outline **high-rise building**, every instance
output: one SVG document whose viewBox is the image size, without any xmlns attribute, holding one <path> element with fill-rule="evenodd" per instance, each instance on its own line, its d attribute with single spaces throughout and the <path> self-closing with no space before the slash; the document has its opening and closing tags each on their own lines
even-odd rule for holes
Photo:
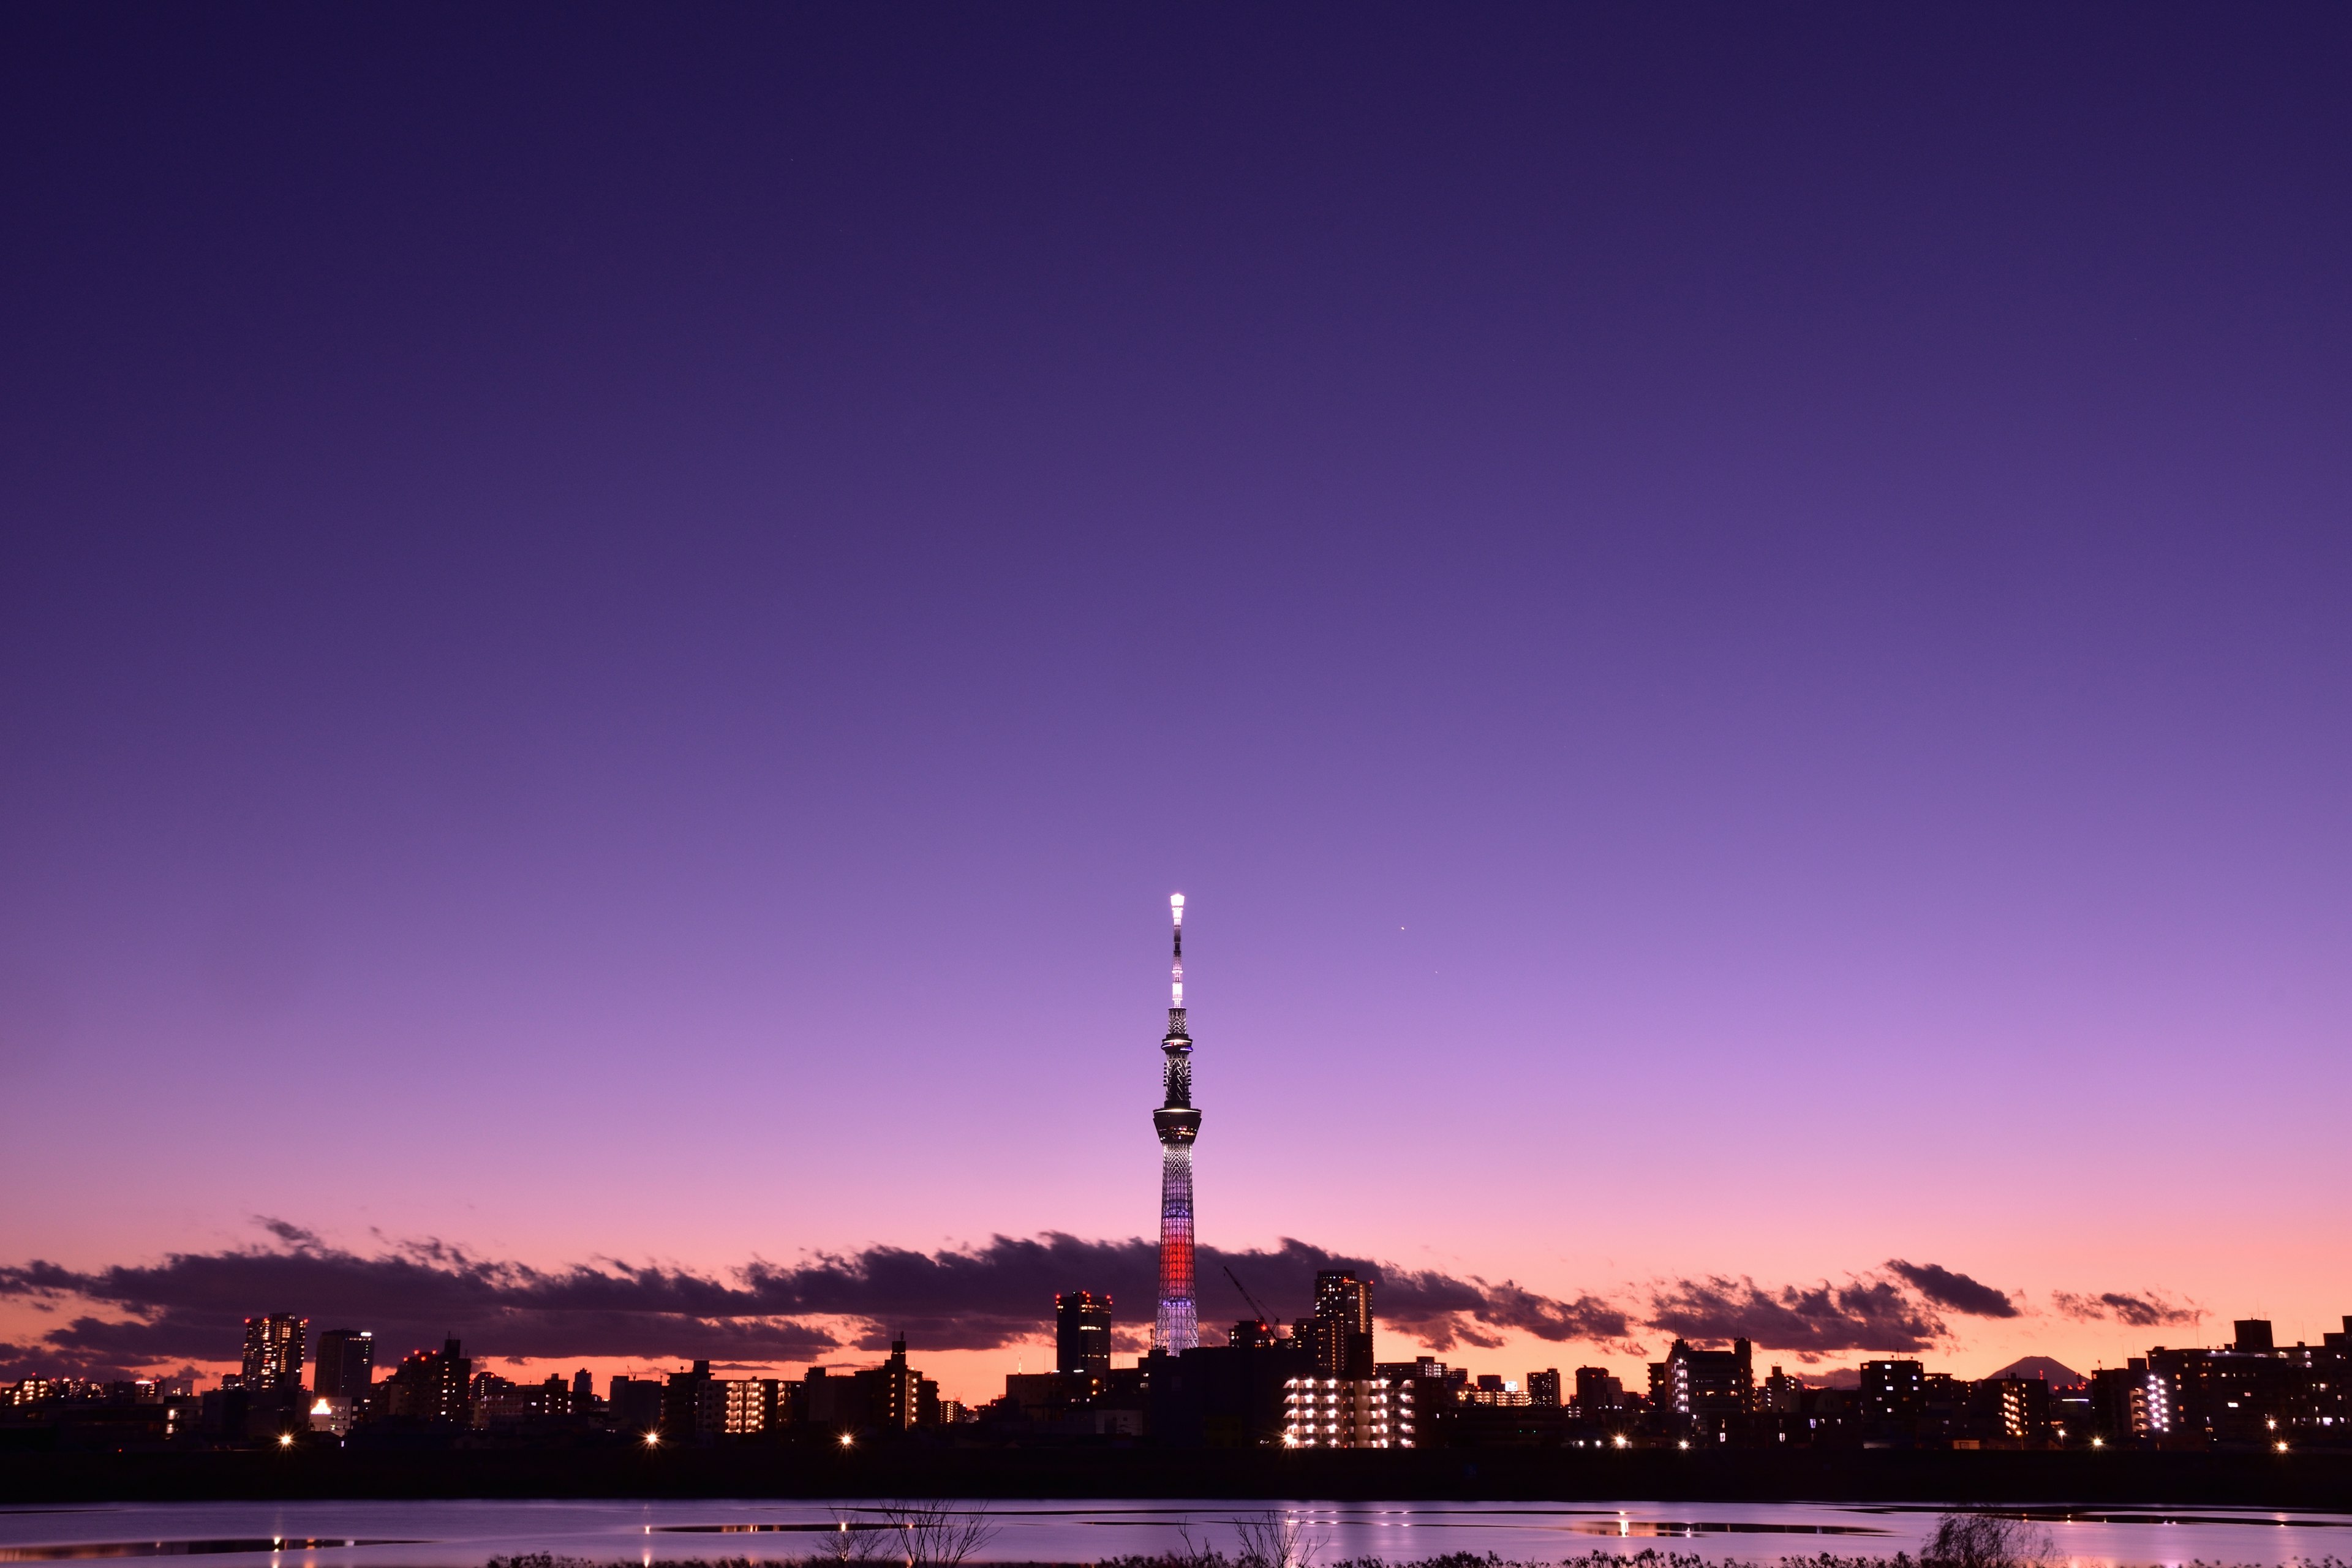
<svg viewBox="0 0 2352 1568">
<path fill-rule="evenodd" d="M 1558 1409 L 1563 1405 L 1561 1375 L 1556 1368 L 1528 1373 L 1526 1384 L 1532 1406 Z"/>
<path fill-rule="evenodd" d="M 584 1367 L 576 1371 L 572 1382 L 572 1408 L 574 1413 L 584 1415 L 590 1412 L 593 1405 L 593 1380 L 590 1372 Z"/>
<path fill-rule="evenodd" d="M 1861 1365 L 1858 1405 L 1864 1426 L 1895 1427 L 1915 1418 L 1926 1394 L 1926 1375 L 1923 1363 L 1910 1359 L 1864 1360 Z"/>
<path fill-rule="evenodd" d="M 876 1424 L 887 1430 L 902 1431 L 937 1424 L 937 1384 L 908 1365 L 906 1340 L 901 1334 L 892 1340 L 890 1355 L 881 1368 L 861 1374 L 872 1389 L 868 1398 Z"/>
<path fill-rule="evenodd" d="M 1111 1352 L 1111 1298 L 1080 1289 L 1055 1296 L 1056 1346 L 1056 1372 L 1068 1374 L 1082 1374 L 1099 1379 L 1108 1376 Z"/>
<path fill-rule="evenodd" d="M 323 1331 L 319 1337 L 313 1366 L 313 1393 L 320 1397 L 358 1401 L 364 1398 L 373 1382 L 373 1333 L 369 1331 L 338 1329 Z"/>
<path fill-rule="evenodd" d="M 1180 893 L 1171 898 L 1173 951 L 1168 1029 L 1162 1042 L 1164 1094 L 1162 1106 L 1154 1112 L 1154 1125 L 1162 1151 L 1162 1189 L 1158 1301 L 1152 1340 L 1153 1350 L 1177 1355 L 1198 1347 L 1192 1155 L 1202 1117 L 1191 1101 L 1191 1040 L 1186 1025 L 1181 956 L 1181 924 L 1185 898 Z"/>
<path fill-rule="evenodd" d="M 1605 1369 L 1598 1367 L 1580 1367 L 1574 1373 L 1575 1405 L 1579 1416 L 1589 1421 L 1624 1410 L 1627 1403 L 1622 1381 Z"/>
<path fill-rule="evenodd" d="M 244 1386 L 248 1389 L 300 1387 L 308 1320 L 292 1314 L 279 1313 L 246 1319 L 243 1370 Z"/>
<path fill-rule="evenodd" d="M 780 1379 L 748 1379 L 724 1381 L 724 1432 L 736 1436 L 758 1434 L 779 1428 L 783 1424 L 784 1407 Z"/>
<path fill-rule="evenodd" d="M 1729 1429 L 1742 1421 L 1753 1408 L 1752 1346 L 1747 1339 L 1736 1339 L 1730 1351 L 1700 1351 L 1677 1338 L 1664 1363 L 1650 1364 L 1652 1405 L 1669 1428 L 1708 1442 L 1727 1441 Z"/>
<path fill-rule="evenodd" d="M 1327 1270 L 1317 1273 L 1311 1349 L 1318 1373 L 1328 1377 L 1360 1379 L 1374 1376 L 1373 1318 L 1370 1281 L 1359 1281 L 1351 1270 Z"/>
<path fill-rule="evenodd" d="M 684 1438 L 718 1434 L 725 1430 L 727 1411 L 726 1386 L 712 1375 L 709 1360 L 695 1361 L 688 1372 L 669 1373 L 663 1390 L 660 1427 L 665 1437 Z"/>
<path fill-rule="evenodd" d="M 470 1425 L 472 1362 L 462 1354 L 460 1341 L 450 1337 L 439 1352 L 415 1351 L 407 1355 L 379 1388 L 381 1413 L 387 1417 L 444 1425 Z"/>
<path fill-rule="evenodd" d="M 613 1427 L 635 1436 L 656 1435 L 662 1423 L 664 1387 L 658 1380 L 615 1374 L 610 1381 L 606 1419 Z"/>
</svg>

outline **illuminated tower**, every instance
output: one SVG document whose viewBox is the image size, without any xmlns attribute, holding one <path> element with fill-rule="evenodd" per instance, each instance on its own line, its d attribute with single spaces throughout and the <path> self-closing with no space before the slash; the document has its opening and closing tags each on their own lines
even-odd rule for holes
<svg viewBox="0 0 2352 1568">
<path fill-rule="evenodd" d="M 1158 1303 L 1153 1331 L 1153 1349 L 1177 1354 L 1198 1347 L 1192 1154 L 1202 1117 L 1192 1105 L 1190 1059 L 1192 1047 L 1185 1019 L 1181 948 L 1182 894 L 1171 896 L 1174 953 L 1168 1030 L 1163 1039 L 1165 1095 L 1153 1118 L 1162 1153 L 1162 1199 Z"/>
</svg>

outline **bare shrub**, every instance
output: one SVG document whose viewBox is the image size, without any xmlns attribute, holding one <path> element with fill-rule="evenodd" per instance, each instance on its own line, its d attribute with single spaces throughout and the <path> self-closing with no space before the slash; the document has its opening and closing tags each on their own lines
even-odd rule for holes
<svg viewBox="0 0 2352 1568">
<path fill-rule="evenodd" d="M 1325 1543 L 1319 1536 L 1310 1533 L 1302 1521 L 1277 1510 L 1234 1520 L 1237 1540 L 1236 1568 L 1312 1568 Z"/>
<path fill-rule="evenodd" d="M 985 1507 L 959 1509 L 940 1502 L 902 1500 L 885 1503 L 878 1510 L 886 1528 L 897 1533 L 887 1541 L 894 1542 L 907 1568 L 957 1568 L 995 1536 L 996 1529 L 987 1519 Z"/>
<path fill-rule="evenodd" d="M 828 1510 L 834 1521 L 834 1530 L 814 1533 L 812 1561 L 830 1564 L 867 1564 L 885 1561 L 874 1538 L 877 1532 L 875 1525 L 855 1518 L 850 1510 L 835 1507 Z"/>
<path fill-rule="evenodd" d="M 2058 1558 L 2054 1540 L 2047 1529 L 2026 1521 L 1992 1514 L 1958 1511 L 1941 1515 L 1919 1558 L 1924 1568 L 2051 1568 Z"/>
</svg>

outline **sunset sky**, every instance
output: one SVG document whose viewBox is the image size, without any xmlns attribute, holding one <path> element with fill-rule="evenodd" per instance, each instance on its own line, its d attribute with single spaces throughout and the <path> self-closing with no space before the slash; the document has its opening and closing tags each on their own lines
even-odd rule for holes
<svg viewBox="0 0 2352 1568">
<path fill-rule="evenodd" d="M 1420 1341 L 1481 1373 L 1606 1363 L 1632 1378 L 1679 1332 L 1757 1336 L 1759 1361 L 1822 1371 L 1898 1350 L 1969 1376 L 2035 1352 L 2085 1369 L 2266 1315 L 2291 1342 L 2352 1314 L 2352 12 L 2324 6 L 12 6 L 0 20 L 0 1373 L 229 1363 L 247 1311 L 571 1368 L 869 1359 L 893 1328 L 966 1400 L 1039 1358 L 1054 1289 L 1104 1288 L 1145 1328 L 1168 894 L 1186 893 L 1201 1240 L 1290 1317 L 1318 1259 L 1377 1267 L 1384 1360 Z M 1242 1305 L 1204 1265 L 1203 1323 Z"/>
</svg>

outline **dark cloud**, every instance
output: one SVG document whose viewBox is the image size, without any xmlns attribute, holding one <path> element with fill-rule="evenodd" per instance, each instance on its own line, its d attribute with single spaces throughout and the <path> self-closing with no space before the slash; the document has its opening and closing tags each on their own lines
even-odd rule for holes
<svg viewBox="0 0 2352 1568">
<path fill-rule="evenodd" d="M 2020 1315 L 2020 1308 L 2009 1294 L 1936 1264 L 1913 1264 L 1900 1258 L 1888 1261 L 1886 1268 L 1906 1282 L 1930 1303 L 1962 1314 L 1991 1318 L 2013 1318 Z"/>
<path fill-rule="evenodd" d="M 458 1332 L 478 1352 L 505 1356 L 808 1359 L 838 1347 L 823 1327 L 798 1322 L 745 1283 L 730 1284 L 676 1268 L 609 1264 L 550 1270 L 482 1258 L 439 1242 L 409 1243 L 372 1258 L 323 1245 L 307 1234 L 292 1244 L 273 1227 L 280 1247 L 169 1256 L 160 1264 L 76 1272 L 41 1262 L 0 1269 L 0 1296 L 89 1302 L 108 1314 L 78 1316 L 44 1336 L 39 1352 L 48 1368 L 99 1372 L 188 1359 L 220 1362 L 240 1352 L 244 1317 L 257 1311 L 296 1310 L 310 1318 L 314 1331 L 344 1326 L 373 1329 L 386 1359 Z"/>
<path fill-rule="evenodd" d="M 1622 1310 L 1586 1294 L 1569 1301 L 1534 1292 L 1507 1280 L 1496 1285 L 1481 1279 L 1404 1268 L 1360 1257 L 1334 1253 L 1286 1237 L 1276 1249 L 1233 1252 L 1203 1247 L 1201 1256 L 1202 1300 L 1204 1322 L 1248 1316 L 1246 1307 L 1223 1277 L 1227 1267 L 1276 1315 L 1306 1316 L 1311 1308 L 1315 1275 L 1321 1270 L 1344 1268 L 1377 1281 L 1374 1299 L 1379 1322 L 1442 1352 L 1459 1342 L 1492 1347 L 1509 1333 L 1522 1333 L 1550 1342 L 1622 1340 L 1633 1327 Z"/>
<path fill-rule="evenodd" d="M 1055 1294 L 1083 1288 L 1111 1296 L 1125 1347 L 1143 1344 L 1157 1285 L 1157 1245 L 1146 1239 L 1087 1240 L 1057 1232 L 930 1252 L 881 1246 L 709 1274 L 667 1265 L 601 1260 L 550 1269 L 488 1258 L 436 1240 L 388 1244 L 371 1256 L 331 1245 L 302 1226 L 260 1216 L 266 1244 L 82 1272 L 39 1261 L 0 1268 L 0 1293 L 67 1321 L 32 1343 L 0 1348 L 0 1376 L 49 1371 L 97 1376 L 194 1360 L 218 1363 L 236 1356 L 248 1313 L 299 1310 L 317 1331 L 341 1326 L 373 1329 L 384 1361 L 457 1333 L 480 1356 L 557 1361 L 602 1357 L 774 1364 L 881 1349 L 898 1332 L 919 1350 L 988 1350 L 1045 1333 Z M 1382 1329 L 1436 1349 L 1501 1346 L 1510 1336 L 1600 1343 L 1634 1354 L 1631 1335 L 1648 1330 L 1704 1342 L 1741 1338 L 1806 1359 L 1856 1351 L 1916 1352 L 1948 1337 L 1938 1309 L 1988 1318 L 2018 1315 L 2012 1297 L 1941 1266 L 1896 1260 L 1841 1285 L 1771 1286 L 1717 1276 L 1676 1280 L 1649 1291 L 1646 1313 L 1597 1296 L 1551 1297 L 1508 1281 L 1400 1267 L 1286 1238 L 1272 1248 L 1200 1251 L 1201 1320 L 1212 1328 L 1251 1314 L 1226 1271 L 1283 1319 L 1308 1315 L 1318 1271 L 1346 1268 L 1376 1281 L 1375 1306 Z M 2193 1321 L 2202 1314 L 2156 1295 L 2058 1296 L 2060 1311 L 2146 1326 Z"/>
<path fill-rule="evenodd" d="M 288 1221 L 271 1216 L 256 1215 L 254 1223 L 276 1237 L 289 1248 L 297 1250 L 316 1250 L 323 1247 L 322 1240 L 314 1232 Z"/>
<path fill-rule="evenodd" d="M 226 1361 L 239 1352 L 244 1317 L 263 1310 L 299 1310 L 317 1331 L 342 1326 L 373 1329 L 384 1360 L 458 1333 L 478 1354 L 529 1359 L 663 1358 L 769 1363 L 816 1360 L 848 1346 L 877 1351 L 897 1332 L 924 1350 L 991 1349 L 1045 1331 L 1055 1292 L 1086 1288 L 1111 1295 L 1126 1324 L 1148 1323 L 1157 1283 L 1157 1245 L 1140 1238 L 1094 1242 L 1058 1233 L 929 1253 L 891 1247 L 817 1255 L 790 1266 L 756 1261 L 720 1278 L 667 1266 L 604 1261 L 553 1269 L 485 1258 L 440 1241 L 404 1242 L 371 1257 L 331 1246 L 298 1225 L 259 1218 L 273 1244 L 78 1273 L 43 1261 L 0 1268 L 0 1292 L 47 1308 L 63 1300 L 96 1306 L 18 1352 L 45 1370 L 109 1371 L 187 1359 Z M 1376 1302 L 1382 1324 L 1444 1350 L 1459 1342 L 1492 1346 L 1516 1331 L 1549 1340 L 1622 1339 L 1630 1327 L 1623 1312 L 1588 1295 L 1564 1301 L 1515 1285 L 1391 1267 L 1287 1239 L 1273 1249 L 1201 1251 L 1202 1319 L 1215 1324 L 1247 1313 L 1223 1271 L 1230 1267 L 1273 1311 L 1297 1318 L 1310 1312 L 1317 1270 L 1346 1267 L 1377 1281 Z"/>
<path fill-rule="evenodd" d="M 1886 1280 L 1857 1279 L 1843 1286 L 1759 1288 L 1750 1279 L 1680 1280 L 1653 1294 L 1650 1325 L 1685 1339 L 1709 1340 L 1746 1338 L 1764 1348 L 1814 1353 L 1855 1350 L 1916 1352 L 1944 1338 L 1946 1327 L 1931 1310 Z"/>
<path fill-rule="evenodd" d="M 2131 1326 L 2147 1327 L 2194 1324 L 2204 1317 L 2204 1311 L 2190 1303 L 2170 1301 L 2158 1292 L 2131 1293 L 2107 1292 L 2095 1295 L 2053 1292 L 2053 1302 L 2063 1315 L 2082 1320 L 2111 1319 Z"/>
</svg>

